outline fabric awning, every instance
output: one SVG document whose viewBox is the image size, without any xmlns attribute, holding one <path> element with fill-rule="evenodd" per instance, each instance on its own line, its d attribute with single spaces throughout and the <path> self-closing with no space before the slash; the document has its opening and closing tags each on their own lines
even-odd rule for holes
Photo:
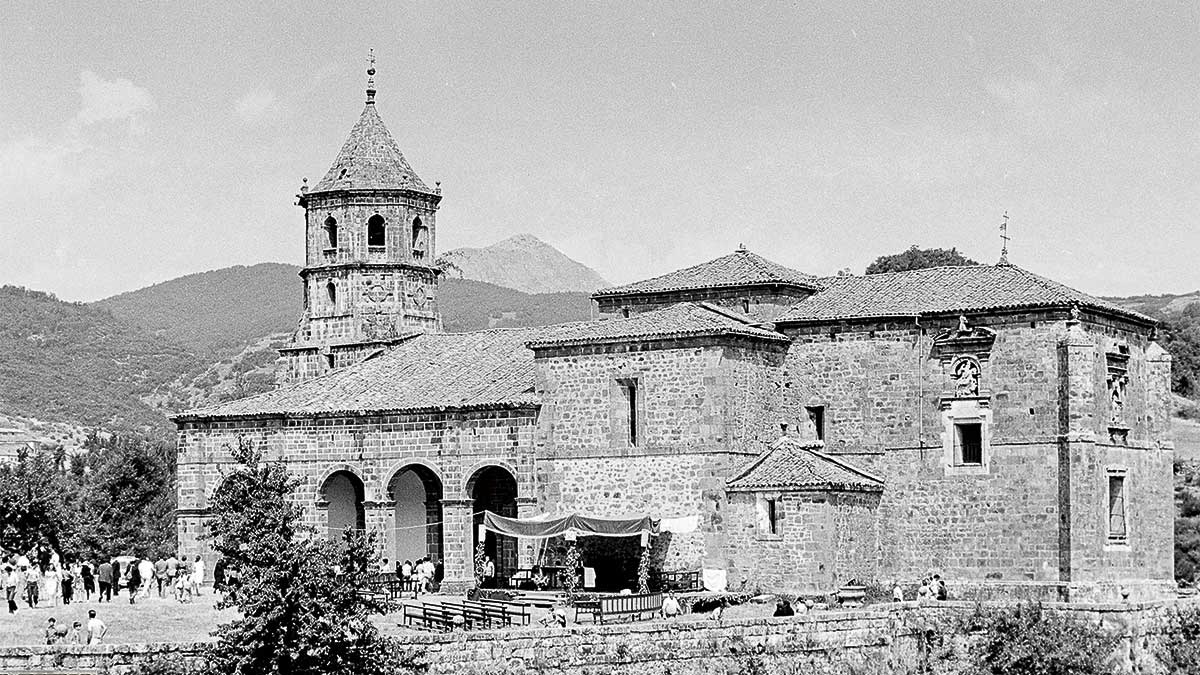
<svg viewBox="0 0 1200 675">
<path fill-rule="evenodd" d="M 489 531 L 521 538 L 542 539 L 560 536 L 572 531 L 581 536 L 597 536 L 616 537 L 639 536 L 645 533 L 655 537 L 659 534 L 659 522 L 647 516 L 636 518 L 619 519 L 595 517 L 579 514 L 571 514 L 550 518 L 524 519 L 508 518 L 486 510 L 483 515 L 483 527 Z"/>
</svg>

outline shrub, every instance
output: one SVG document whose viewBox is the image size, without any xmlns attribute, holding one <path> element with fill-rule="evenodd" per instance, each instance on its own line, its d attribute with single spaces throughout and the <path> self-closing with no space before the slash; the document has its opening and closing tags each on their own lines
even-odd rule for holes
<svg viewBox="0 0 1200 675">
<path fill-rule="evenodd" d="M 1156 656 L 1169 673 L 1196 674 L 1200 673 L 1200 608 L 1177 606 L 1167 621 L 1162 642 L 1156 652 Z"/>
<path fill-rule="evenodd" d="M 980 640 L 971 650 L 972 672 L 982 675 L 1091 675 L 1111 672 L 1108 664 L 1120 638 L 1103 630 L 1099 627 L 1063 614 L 1045 610 L 1041 604 L 1023 604 L 1011 609 L 992 610 L 978 609 L 975 614 L 962 622 L 961 629 L 981 634 Z"/>
</svg>

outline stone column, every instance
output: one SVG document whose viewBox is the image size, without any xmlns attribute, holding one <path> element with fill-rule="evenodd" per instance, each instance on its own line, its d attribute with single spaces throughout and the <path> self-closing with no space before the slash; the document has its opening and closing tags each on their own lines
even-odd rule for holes
<svg viewBox="0 0 1200 675">
<path fill-rule="evenodd" d="M 394 523 L 395 501 L 367 501 L 363 503 L 364 513 L 365 530 L 369 533 L 373 533 L 376 537 L 376 547 L 377 553 L 381 558 L 385 557 L 395 564 L 394 553 L 396 549 Z"/>
<path fill-rule="evenodd" d="M 534 564 L 534 540 L 522 540 L 518 539 L 516 543 L 517 547 L 517 559 L 519 568 L 531 568 Z M 516 501 L 517 505 L 517 519 L 523 519 L 531 518 L 540 514 L 537 497 L 518 497 Z"/>
<path fill-rule="evenodd" d="M 1088 467 L 1094 460 L 1096 441 L 1097 385 L 1096 362 L 1096 341 L 1081 325 L 1073 307 L 1071 319 L 1066 322 L 1067 331 L 1058 344 L 1059 376 L 1059 456 L 1058 460 L 1059 496 L 1059 580 L 1068 583 L 1072 594 L 1098 562 L 1100 552 L 1096 543 L 1103 533 L 1097 531 L 1099 523 L 1105 521 L 1095 513 L 1103 501 L 1097 491 L 1099 487 Z"/>
<path fill-rule="evenodd" d="M 472 511 L 473 499 L 442 499 L 445 577 L 442 586 L 452 592 L 461 592 L 474 586 L 473 547 L 474 540 Z"/>
</svg>

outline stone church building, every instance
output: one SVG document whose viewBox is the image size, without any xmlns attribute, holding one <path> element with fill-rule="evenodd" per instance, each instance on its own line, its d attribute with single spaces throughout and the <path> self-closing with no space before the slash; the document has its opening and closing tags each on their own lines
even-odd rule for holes
<svg viewBox="0 0 1200 675">
<path fill-rule="evenodd" d="M 940 572 L 957 597 L 1012 596 L 1070 600 L 1162 597 L 1172 591 L 1172 445 L 1169 437 L 1170 357 L 1154 340 L 1154 320 L 1007 263 L 860 276 L 817 277 L 742 250 L 668 274 L 594 293 L 595 321 L 447 335 L 439 326 L 436 233 L 441 192 L 418 177 L 383 124 L 369 83 L 365 109 L 324 179 L 301 192 L 307 244 L 302 315 L 293 343 L 282 351 L 281 385 L 272 392 L 179 414 L 178 422 L 178 538 L 185 554 L 210 554 L 201 535 L 209 499 L 232 467 L 228 448 L 249 439 L 304 480 L 296 496 L 311 527 L 333 533 L 349 526 L 378 532 L 384 556 L 396 561 L 430 555 L 444 561 L 447 585 L 471 585 L 473 553 L 483 510 L 516 517 L 571 513 L 662 518 L 665 530 L 645 550 L 654 569 L 723 573 L 729 587 L 819 593 L 853 582 L 890 584 Z M 628 587 L 642 553 L 638 539 L 582 540 L 582 555 L 601 588 Z M 549 547 L 488 533 L 484 542 L 503 574 L 536 562 Z"/>
</svg>

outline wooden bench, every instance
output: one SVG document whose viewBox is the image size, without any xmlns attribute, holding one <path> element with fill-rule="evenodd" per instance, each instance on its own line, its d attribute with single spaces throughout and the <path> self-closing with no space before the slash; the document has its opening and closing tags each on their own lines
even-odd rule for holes
<svg viewBox="0 0 1200 675">
<path fill-rule="evenodd" d="M 465 627 L 470 628 L 490 628 L 497 625 L 502 625 L 506 623 L 504 614 L 495 608 L 490 608 L 479 603 L 471 601 L 446 600 L 441 603 L 443 607 L 457 612 L 463 616 Z"/>
<path fill-rule="evenodd" d="M 577 601 L 575 605 L 575 619 L 578 623 L 580 614 L 590 614 L 593 622 L 603 624 L 609 618 L 627 617 L 630 621 L 654 616 L 662 610 L 662 595 L 658 593 L 638 594 L 609 596 L 587 601 Z"/>
<path fill-rule="evenodd" d="M 529 625 L 531 618 L 529 606 L 523 603 L 492 599 L 481 599 L 476 601 L 482 605 L 494 607 L 502 611 L 506 617 L 505 621 L 509 625 L 519 622 L 522 625 Z"/>
<path fill-rule="evenodd" d="M 443 632 L 451 631 L 461 625 L 454 619 L 463 615 L 435 604 L 422 603 L 414 605 L 405 605 L 404 614 L 404 625 Z"/>
<path fill-rule="evenodd" d="M 659 592 L 672 591 L 688 591 L 703 590 L 701 571 L 652 571 L 650 580 L 652 588 Z"/>
</svg>

